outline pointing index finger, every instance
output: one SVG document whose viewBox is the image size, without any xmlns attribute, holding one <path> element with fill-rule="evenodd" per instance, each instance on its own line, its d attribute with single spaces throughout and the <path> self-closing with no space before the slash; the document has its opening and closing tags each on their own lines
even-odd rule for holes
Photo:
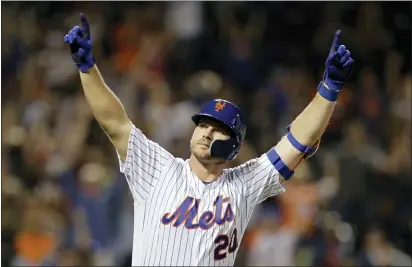
<svg viewBox="0 0 412 267">
<path fill-rule="evenodd" d="M 340 45 L 341 30 L 337 30 L 335 33 L 335 34 L 329 54 L 331 54 L 337 50 Z"/>
<path fill-rule="evenodd" d="M 84 14 L 82 13 L 80 13 L 80 18 L 82 26 L 84 33 L 84 39 L 87 40 L 90 38 L 90 29 L 89 24 Z"/>
</svg>

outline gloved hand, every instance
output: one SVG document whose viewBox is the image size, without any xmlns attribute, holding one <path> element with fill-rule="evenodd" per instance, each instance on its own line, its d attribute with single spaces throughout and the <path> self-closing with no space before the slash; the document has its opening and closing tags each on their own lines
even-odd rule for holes
<svg viewBox="0 0 412 267">
<path fill-rule="evenodd" d="M 354 60 L 350 57 L 351 53 L 350 51 L 346 49 L 346 46 L 340 44 L 341 31 L 337 30 L 328 56 L 325 63 L 325 70 L 324 81 L 319 85 L 318 90 L 321 95 L 325 98 L 331 101 L 336 101 L 339 92 L 344 84 L 349 78 L 353 72 Z"/>
<path fill-rule="evenodd" d="M 95 60 L 92 54 L 92 44 L 89 25 L 86 18 L 84 14 L 80 14 L 80 16 L 82 27 L 76 26 L 67 33 L 64 38 L 64 42 L 69 44 L 73 61 L 76 64 L 80 71 L 84 73 L 94 66 Z"/>
</svg>

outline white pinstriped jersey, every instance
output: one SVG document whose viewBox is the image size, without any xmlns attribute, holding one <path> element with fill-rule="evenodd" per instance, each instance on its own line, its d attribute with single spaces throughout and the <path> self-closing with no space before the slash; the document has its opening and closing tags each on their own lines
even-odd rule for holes
<svg viewBox="0 0 412 267">
<path fill-rule="evenodd" d="M 279 181 L 279 174 L 270 161 L 266 153 L 258 158 L 251 160 L 240 166 L 230 169 L 225 169 L 216 182 L 205 184 L 191 171 L 188 160 L 173 157 L 170 153 L 154 142 L 150 140 L 138 129 L 133 125 L 129 139 L 127 154 L 125 162 L 120 160 L 120 169 L 125 175 L 134 199 L 134 230 L 132 266 L 233 266 L 239 245 L 255 206 L 269 197 L 273 196 L 285 191 Z"/>
</svg>

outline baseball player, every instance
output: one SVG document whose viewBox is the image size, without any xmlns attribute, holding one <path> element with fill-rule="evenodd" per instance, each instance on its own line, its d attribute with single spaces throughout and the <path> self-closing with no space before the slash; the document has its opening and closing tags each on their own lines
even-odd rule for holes
<svg viewBox="0 0 412 267">
<path fill-rule="evenodd" d="M 328 124 L 341 88 L 350 76 L 354 62 L 345 46 L 340 44 L 340 31 L 336 32 L 330 53 L 326 61 L 325 77 L 319 84 L 318 93 L 304 111 L 291 123 L 286 134 L 276 145 L 260 156 L 234 168 L 228 168 L 227 163 L 235 158 L 240 149 L 246 133 L 244 118 L 239 108 L 231 102 L 219 99 L 206 103 L 199 113 L 192 117 L 195 127 L 190 143 L 191 157 L 186 160 L 175 157 L 156 143 L 150 140 L 129 119 L 121 103 L 105 83 L 97 68 L 95 59 L 92 54 L 92 43 L 89 25 L 84 15 L 80 14 L 81 26 L 76 26 L 64 37 L 64 41 L 70 45 L 71 53 L 74 63 L 79 69 L 80 77 L 86 98 L 97 121 L 108 135 L 118 154 L 121 173 L 124 173 L 134 200 L 134 234 L 132 266 L 166 265 L 171 266 L 233 266 L 238 249 L 249 220 L 256 205 L 268 198 L 284 192 L 281 182 L 290 178 L 299 162 L 313 155 L 319 146 L 319 141 Z"/>
</svg>

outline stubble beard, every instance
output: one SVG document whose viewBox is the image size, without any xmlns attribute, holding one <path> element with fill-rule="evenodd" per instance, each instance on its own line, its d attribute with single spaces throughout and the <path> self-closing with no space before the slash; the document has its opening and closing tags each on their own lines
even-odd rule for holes
<svg viewBox="0 0 412 267">
<path fill-rule="evenodd" d="M 196 152 L 191 146 L 191 153 L 200 163 L 206 167 L 209 166 L 214 165 L 212 166 L 220 165 L 225 163 L 225 160 L 223 159 L 213 158 L 210 153 L 210 149 L 210 148 L 208 149 L 209 153 L 208 153 L 205 155 L 198 155 L 201 154 Z"/>
</svg>

